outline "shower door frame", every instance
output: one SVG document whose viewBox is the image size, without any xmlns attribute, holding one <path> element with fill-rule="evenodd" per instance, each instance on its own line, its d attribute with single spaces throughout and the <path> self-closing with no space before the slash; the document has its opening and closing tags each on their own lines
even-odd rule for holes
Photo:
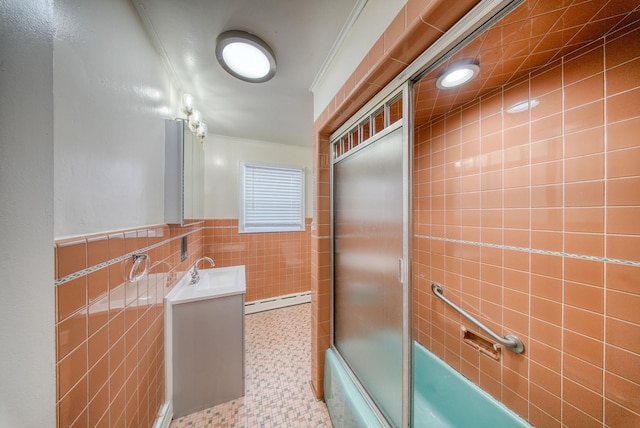
<svg viewBox="0 0 640 428">
<path fill-rule="evenodd" d="M 411 280 L 412 254 L 412 182 L 413 144 L 414 140 L 413 129 L 414 108 L 413 95 L 413 85 L 435 68 L 500 19 L 522 4 L 525 0 L 483 0 L 464 16 L 366 103 L 363 107 L 330 136 L 330 172 L 331 272 L 330 345 L 354 382 L 384 426 L 388 424 L 348 367 L 335 347 L 334 336 L 334 260 L 333 175 L 334 155 L 333 144 L 367 116 L 389 100 L 401 93 L 403 98 L 403 113 L 402 118 L 404 151 L 403 156 L 403 167 L 406 175 L 403 180 L 404 209 L 403 234 L 406 239 L 403 252 L 404 268 L 402 274 L 404 291 L 403 304 L 403 347 L 403 384 L 402 427 L 409 427 L 412 420 L 412 355 L 412 323 L 413 311 L 411 298 L 413 285 Z"/>
<path fill-rule="evenodd" d="M 412 385 L 412 324 L 413 314 L 411 301 L 412 291 L 411 275 L 412 267 L 412 193 L 413 127 L 413 101 L 412 84 L 407 81 L 401 87 L 390 93 L 372 107 L 367 108 L 365 112 L 355 116 L 330 136 L 330 207 L 331 243 L 331 287 L 330 322 L 330 345 L 358 390 L 383 426 L 391 426 L 343 358 L 335 343 L 334 313 L 335 303 L 335 262 L 334 258 L 335 242 L 334 197 L 334 166 L 336 162 L 354 154 L 402 127 L 402 248 L 402 265 L 399 269 L 402 288 L 402 417 L 401 427 L 410 427 L 411 415 Z M 335 157 L 334 145 L 353 128 L 353 123 L 360 123 L 382 108 L 385 108 L 385 122 L 382 130 L 338 158 Z M 387 103 L 402 96 L 402 118 L 394 123 L 387 123 L 389 105 Z"/>
</svg>

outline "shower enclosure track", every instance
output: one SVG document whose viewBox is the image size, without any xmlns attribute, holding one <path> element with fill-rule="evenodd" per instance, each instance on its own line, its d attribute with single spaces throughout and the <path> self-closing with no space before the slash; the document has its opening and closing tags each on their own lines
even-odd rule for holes
<svg viewBox="0 0 640 428">
<path fill-rule="evenodd" d="M 435 283 L 433 283 L 431 288 L 434 294 L 440 299 L 465 318 L 487 334 L 497 342 L 511 351 L 518 354 L 524 352 L 524 346 L 521 340 L 517 337 L 513 335 L 507 335 L 504 337 L 499 336 L 488 327 L 465 311 L 443 295 L 442 285 Z"/>
</svg>

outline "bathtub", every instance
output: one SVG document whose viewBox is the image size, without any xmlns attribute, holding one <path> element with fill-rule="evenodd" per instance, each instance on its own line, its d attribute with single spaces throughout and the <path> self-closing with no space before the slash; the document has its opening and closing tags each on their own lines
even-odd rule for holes
<svg viewBox="0 0 640 428">
<path fill-rule="evenodd" d="M 414 397 L 412 423 L 412 427 L 466 427 L 483 428 L 532 427 L 527 422 L 462 375 L 418 343 L 414 341 Z M 334 427 L 379 427 L 378 421 L 343 367 L 333 348 L 326 352 L 325 365 L 325 399 Z"/>
</svg>

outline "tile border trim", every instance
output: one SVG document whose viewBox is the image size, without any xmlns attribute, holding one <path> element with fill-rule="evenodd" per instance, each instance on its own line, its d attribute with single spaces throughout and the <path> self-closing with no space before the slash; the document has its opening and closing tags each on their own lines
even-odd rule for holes
<svg viewBox="0 0 640 428">
<path fill-rule="evenodd" d="M 539 254 L 593 261 L 608 263 L 612 263 L 631 266 L 636 266 L 640 267 L 640 261 L 636 261 L 603 257 L 555 251 L 532 248 L 506 245 L 475 241 L 463 240 L 442 237 L 422 235 L 414 235 L 414 238 L 418 238 L 469 245 L 515 251 L 526 252 L 534 254 Z"/>
<path fill-rule="evenodd" d="M 109 260 L 73 273 L 63 277 L 59 278 L 54 281 L 54 287 L 62 284 L 87 275 L 106 267 L 119 263 L 132 257 L 134 254 L 143 253 L 159 247 L 168 243 L 176 239 L 179 239 L 192 233 L 198 232 L 201 229 L 197 229 L 188 232 L 173 236 L 149 246 L 144 247 Z"/>
</svg>

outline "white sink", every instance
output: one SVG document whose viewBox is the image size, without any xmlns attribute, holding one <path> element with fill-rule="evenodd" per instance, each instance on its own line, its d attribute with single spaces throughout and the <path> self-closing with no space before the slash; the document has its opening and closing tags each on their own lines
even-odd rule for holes
<svg viewBox="0 0 640 428">
<path fill-rule="evenodd" d="M 177 304 L 206 299 L 221 297 L 239 294 L 244 294 L 246 290 L 245 265 L 207 269 L 199 269 L 200 280 L 195 284 L 188 284 L 191 280 L 190 272 L 187 272 L 174 289 L 167 295 L 167 299 L 173 304 Z"/>
</svg>

